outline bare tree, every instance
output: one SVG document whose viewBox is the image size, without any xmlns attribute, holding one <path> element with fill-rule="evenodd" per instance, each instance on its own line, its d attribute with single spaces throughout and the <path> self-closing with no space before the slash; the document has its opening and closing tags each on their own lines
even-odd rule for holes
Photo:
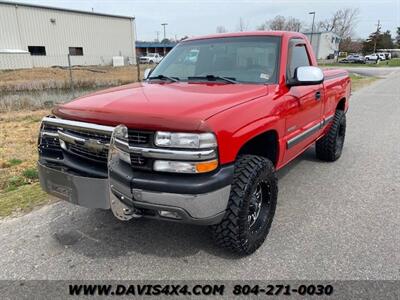
<svg viewBox="0 0 400 300">
<path fill-rule="evenodd" d="M 256 27 L 257 30 L 264 31 L 269 30 L 269 27 L 267 22 L 264 23 Z"/>
<path fill-rule="evenodd" d="M 317 30 L 333 31 L 335 33 L 342 39 L 345 39 L 354 35 L 354 29 L 357 22 L 357 18 L 359 13 L 359 8 L 343 8 L 345 9 L 340 9 L 335 12 L 330 19 L 327 19 L 318 23 L 317 26 Z"/>
<path fill-rule="evenodd" d="M 292 17 L 289 17 L 285 23 L 284 29 L 288 31 L 294 31 L 299 32 L 301 29 L 302 28 L 302 24 L 300 20 L 296 18 Z"/>
<path fill-rule="evenodd" d="M 271 20 L 267 20 L 266 22 L 262 24 L 257 27 L 257 30 L 280 30 L 295 31 L 299 32 L 300 31 L 302 27 L 302 23 L 300 20 L 293 17 L 289 17 L 287 20 L 284 16 L 276 16 L 275 18 Z"/>
<path fill-rule="evenodd" d="M 237 28 L 238 31 L 242 32 L 247 30 L 248 26 L 249 25 L 245 23 L 242 17 L 240 17 L 239 22 Z"/>
<path fill-rule="evenodd" d="M 216 32 L 219 33 L 223 33 L 227 32 L 226 28 L 224 26 L 220 25 L 216 27 Z"/>
<path fill-rule="evenodd" d="M 271 30 L 285 30 L 285 28 L 286 20 L 284 16 L 277 15 L 273 20 L 267 21 L 268 27 Z"/>
</svg>

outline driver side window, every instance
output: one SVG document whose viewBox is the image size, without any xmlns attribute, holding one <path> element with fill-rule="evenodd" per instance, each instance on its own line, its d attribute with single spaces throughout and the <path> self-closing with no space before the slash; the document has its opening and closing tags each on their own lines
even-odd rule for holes
<svg viewBox="0 0 400 300">
<path fill-rule="evenodd" d="M 293 78 L 294 76 L 294 72 L 297 67 L 304 66 L 309 66 L 311 65 L 305 44 L 297 42 L 291 42 L 290 49 L 290 54 L 288 66 L 288 74 L 287 74 L 289 78 Z"/>
</svg>

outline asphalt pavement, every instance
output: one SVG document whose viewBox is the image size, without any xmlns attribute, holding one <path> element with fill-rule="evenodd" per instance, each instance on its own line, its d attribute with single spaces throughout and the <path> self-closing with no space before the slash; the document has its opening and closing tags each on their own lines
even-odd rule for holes
<svg viewBox="0 0 400 300">
<path fill-rule="evenodd" d="M 341 159 L 333 164 L 315 160 L 314 149 L 310 149 L 284 169 L 279 172 L 279 195 L 276 215 L 269 235 L 263 246 L 252 256 L 239 258 L 214 246 L 206 228 L 151 220 L 142 220 L 125 222 L 117 221 L 110 212 L 82 208 L 63 202 L 57 202 L 20 217 L 0 221 L 0 279 L 218 279 L 328 279 L 400 279 L 400 72 L 390 72 L 388 76 L 353 94 L 347 118 L 347 133 L 345 145 Z"/>
</svg>

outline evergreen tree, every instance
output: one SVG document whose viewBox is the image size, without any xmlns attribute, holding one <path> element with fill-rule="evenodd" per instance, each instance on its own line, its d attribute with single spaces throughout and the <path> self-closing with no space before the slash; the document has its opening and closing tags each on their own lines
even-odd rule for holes
<svg viewBox="0 0 400 300">
<path fill-rule="evenodd" d="M 383 33 L 381 31 L 379 26 L 376 31 L 370 34 L 367 40 L 363 42 L 363 46 L 362 49 L 364 54 L 367 54 L 375 52 L 379 49 L 390 49 L 394 47 L 391 34 L 389 30 Z"/>
<path fill-rule="evenodd" d="M 400 47 L 400 27 L 397 27 L 396 36 L 395 41 L 396 39 L 396 45 L 399 49 Z"/>
</svg>

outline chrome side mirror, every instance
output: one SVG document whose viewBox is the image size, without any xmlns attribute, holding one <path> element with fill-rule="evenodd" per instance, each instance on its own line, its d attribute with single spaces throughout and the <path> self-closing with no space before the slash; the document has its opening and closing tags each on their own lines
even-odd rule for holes
<svg viewBox="0 0 400 300">
<path fill-rule="evenodd" d="M 313 85 L 322 83 L 324 79 L 324 75 L 322 70 L 320 68 L 312 66 L 302 66 L 296 68 L 294 74 L 294 78 L 288 80 L 288 85 L 290 86 L 309 85 Z"/>
<path fill-rule="evenodd" d="M 152 71 L 152 68 L 146 68 L 144 72 L 144 74 L 143 79 L 147 79 L 150 75 Z"/>
</svg>

